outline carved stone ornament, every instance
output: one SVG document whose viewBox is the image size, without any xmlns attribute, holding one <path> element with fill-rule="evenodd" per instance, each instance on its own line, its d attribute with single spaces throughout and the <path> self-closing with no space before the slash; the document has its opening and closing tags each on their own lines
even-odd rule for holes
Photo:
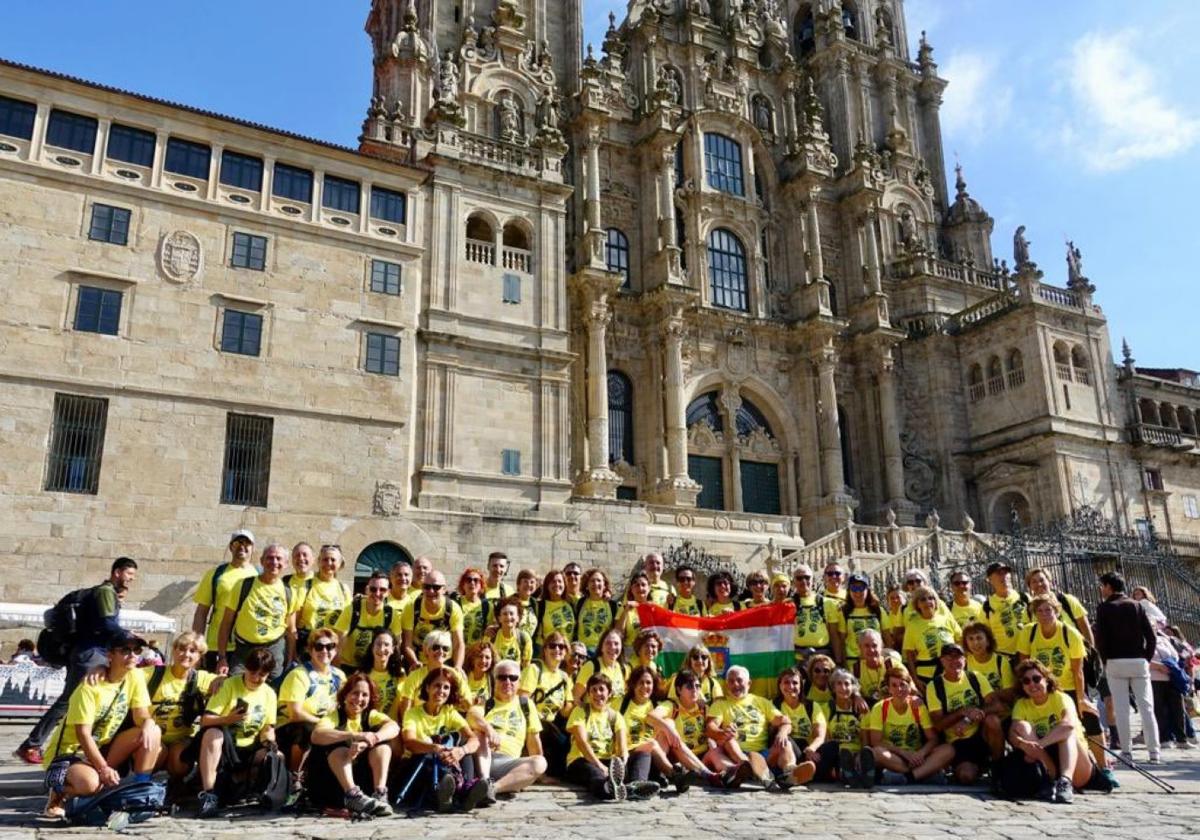
<svg viewBox="0 0 1200 840">
<path fill-rule="evenodd" d="M 380 516 L 396 516 L 401 512 L 403 505 L 403 491 L 401 486 L 398 482 L 388 481 L 377 481 L 373 502 L 373 514 Z"/>
<path fill-rule="evenodd" d="M 203 251 L 199 239 L 189 231 L 177 230 L 166 235 L 162 241 L 159 258 L 161 272 L 169 279 L 181 283 L 189 282 L 198 276 L 203 266 Z"/>
</svg>

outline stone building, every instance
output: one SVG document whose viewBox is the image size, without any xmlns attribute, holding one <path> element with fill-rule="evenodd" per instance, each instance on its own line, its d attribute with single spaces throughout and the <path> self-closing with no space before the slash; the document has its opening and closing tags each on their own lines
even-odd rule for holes
<svg viewBox="0 0 1200 840">
<path fill-rule="evenodd" d="M 375 84 L 356 150 L 27 67 L 0 62 L 0 501 L 0 544 L 17 573 L 0 582 L 0 598 L 35 601 L 99 575 L 116 553 L 149 558 L 143 586 L 153 608 L 177 610 L 232 528 L 249 526 L 265 540 L 340 544 L 362 573 L 423 553 L 453 573 L 503 547 L 518 565 L 543 569 L 571 560 L 623 569 L 641 552 L 690 540 L 744 564 L 819 543 L 848 526 L 873 535 L 870 556 L 894 553 L 896 529 L 918 527 L 933 512 L 992 531 L 1097 506 L 1124 528 L 1152 527 L 1184 545 L 1200 537 L 1196 376 L 1113 366 L 1106 322 L 1073 247 L 1063 283 L 1047 282 L 1018 230 L 1012 267 L 992 257 L 993 222 L 959 175 L 950 191 L 937 114 L 944 88 L 927 41 L 911 56 L 901 0 L 631 0 L 626 19 L 613 22 L 599 51 L 583 49 L 581 0 L 373 0 L 367 20 Z"/>
</svg>

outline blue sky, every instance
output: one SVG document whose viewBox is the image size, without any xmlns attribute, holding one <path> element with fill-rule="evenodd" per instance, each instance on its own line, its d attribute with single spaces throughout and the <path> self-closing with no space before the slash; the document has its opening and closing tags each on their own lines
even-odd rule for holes
<svg viewBox="0 0 1200 840">
<path fill-rule="evenodd" d="M 995 254 L 1011 258 L 1011 231 L 1025 223 L 1034 256 L 1052 283 L 1065 283 L 1065 240 L 1074 239 L 1109 320 L 1115 354 L 1127 336 L 1141 365 L 1200 368 L 1195 329 L 1200 271 L 1188 249 L 1200 174 L 1200 1 L 1178 0 L 1130 3 L 1125 0 L 907 0 L 908 30 L 913 41 L 926 28 L 942 75 L 950 81 L 942 114 L 948 164 L 962 160 L 971 192 L 996 219 Z M 0 56 L 353 146 L 370 92 L 370 54 L 363 28 L 366 0 L 214 0 L 188 5 L 146 0 L 56 0 L 52 11 L 36 0 L 9 0 L 0 32 Z M 610 9 L 623 13 L 625 0 L 585 0 L 588 39 L 600 45 Z"/>
</svg>

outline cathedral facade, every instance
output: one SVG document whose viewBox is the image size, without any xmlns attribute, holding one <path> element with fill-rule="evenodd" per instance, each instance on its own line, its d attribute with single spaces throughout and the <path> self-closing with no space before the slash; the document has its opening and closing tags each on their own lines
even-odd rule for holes
<svg viewBox="0 0 1200 840">
<path fill-rule="evenodd" d="M 958 172 L 949 187 L 938 115 L 944 89 L 930 44 L 907 33 L 902 0 L 632 0 L 598 47 L 583 46 L 581 0 L 372 0 L 365 28 L 373 53 L 373 89 L 357 148 L 346 148 L 12 63 L 0 63 L 0 392 L 5 396 L 0 456 L 0 543 L 21 573 L 0 583 L 5 600 L 37 600 L 100 575 L 116 553 L 145 557 L 151 606 L 174 611 L 234 528 L 251 527 L 263 541 L 339 543 L 360 576 L 405 556 L 428 555 L 452 573 L 503 548 L 517 565 L 544 569 L 570 560 L 624 569 L 639 553 L 691 541 L 741 563 L 800 549 L 854 523 L 898 530 L 940 521 L 994 532 L 1095 507 L 1124 529 L 1150 528 L 1186 547 L 1200 538 L 1197 430 L 1200 390 L 1194 373 L 1113 365 L 1107 322 L 1073 244 L 1063 268 L 1033 264 L 1024 228 L 1012 233 L 1013 257 L 992 255 L 993 222 Z"/>
</svg>

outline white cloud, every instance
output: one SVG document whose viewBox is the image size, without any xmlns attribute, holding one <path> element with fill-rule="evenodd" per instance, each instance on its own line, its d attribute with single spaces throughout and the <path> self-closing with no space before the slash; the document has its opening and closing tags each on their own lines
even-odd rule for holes
<svg viewBox="0 0 1200 840">
<path fill-rule="evenodd" d="M 1188 115 L 1164 99 L 1149 65 L 1132 52 L 1137 33 L 1127 31 L 1107 34 L 1093 32 L 1082 36 L 1072 45 L 1068 70 L 1068 85 L 1073 98 L 1074 112 L 1072 120 L 1061 132 L 1063 141 L 1095 171 L 1114 171 L 1124 169 L 1146 160 L 1168 158 L 1187 150 L 1200 139 L 1200 120 Z"/>
<path fill-rule="evenodd" d="M 960 51 L 951 54 L 939 69 L 939 75 L 949 81 L 941 111 L 941 122 L 948 140 L 952 143 L 960 141 L 974 143 L 981 139 L 988 128 L 1005 123 L 1011 111 L 1013 98 L 1013 88 L 1000 80 L 1001 63 L 997 57 L 982 52 Z"/>
</svg>

